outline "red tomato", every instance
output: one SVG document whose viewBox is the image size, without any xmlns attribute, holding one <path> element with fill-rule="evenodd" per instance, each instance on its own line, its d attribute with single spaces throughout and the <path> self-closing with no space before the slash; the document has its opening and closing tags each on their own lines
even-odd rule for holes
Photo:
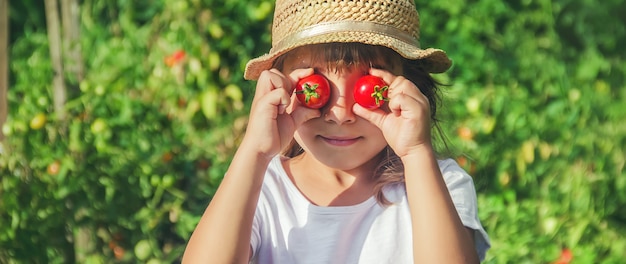
<svg viewBox="0 0 626 264">
<path fill-rule="evenodd" d="M 458 128 L 457 132 L 460 138 L 467 141 L 472 140 L 474 135 L 473 131 L 468 127 L 464 126 Z"/>
<path fill-rule="evenodd" d="M 179 63 L 179 62 L 183 60 L 186 54 L 185 51 L 181 50 L 177 50 L 172 54 L 168 56 L 165 58 L 165 62 L 168 67 L 172 67 Z"/>
<path fill-rule="evenodd" d="M 326 104 L 330 97 L 330 86 L 327 79 L 323 76 L 318 74 L 314 74 L 299 80 L 296 86 L 295 91 L 297 99 L 304 105 L 310 108 L 317 109 L 321 108 Z"/>
<path fill-rule="evenodd" d="M 367 109 L 375 109 L 381 107 L 385 101 L 388 101 L 388 90 L 389 88 L 382 78 L 370 75 L 366 75 L 357 80 L 355 85 L 353 94 L 355 102 Z"/>
</svg>

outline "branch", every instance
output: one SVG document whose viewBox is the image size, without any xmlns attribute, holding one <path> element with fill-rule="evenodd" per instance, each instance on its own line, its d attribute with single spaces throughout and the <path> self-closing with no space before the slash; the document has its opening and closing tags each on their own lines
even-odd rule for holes
<svg viewBox="0 0 626 264">
<path fill-rule="evenodd" d="M 61 0 L 61 11 L 63 33 L 65 61 L 64 65 L 66 69 L 71 75 L 74 81 L 80 83 L 84 76 L 84 71 L 82 57 L 82 53 L 80 41 L 80 8 L 77 0 Z"/>
<path fill-rule="evenodd" d="M 0 127 L 2 127 L 6 121 L 8 116 L 8 92 L 9 78 L 8 73 L 9 71 L 8 67 L 9 53 L 8 45 L 9 39 L 9 15 L 8 0 L 0 0 Z M 4 140 L 4 134 L 0 129 L 0 141 Z"/>
<path fill-rule="evenodd" d="M 64 79 L 64 73 L 62 61 L 62 48 L 58 6 L 57 0 L 45 0 L 46 17 L 48 33 L 49 45 L 52 66 L 54 71 L 53 88 L 54 109 L 60 121 L 65 119 L 65 114 L 64 105 L 66 101 L 66 89 Z"/>
</svg>

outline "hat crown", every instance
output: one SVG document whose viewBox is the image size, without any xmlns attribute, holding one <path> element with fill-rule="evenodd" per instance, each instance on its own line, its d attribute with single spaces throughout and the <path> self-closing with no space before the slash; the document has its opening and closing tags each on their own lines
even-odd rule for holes
<svg viewBox="0 0 626 264">
<path fill-rule="evenodd" d="M 304 46 L 325 43 L 359 43 L 390 48 L 406 59 L 419 64 L 429 73 L 441 73 L 450 68 L 452 62 L 443 50 L 433 48 L 421 49 L 419 41 L 419 17 L 414 0 L 276 0 L 272 32 L 272 47 L 269 52 L 248 62 L 244 74 L 245 79 L 256 80 L 262 71 L 272 68 L 277 58 L 296 48 Z"/>
<path fill-rule="evenodd" d="M 315 25 L 342 21 L 361 22 L 387 26 L 393 28 L 414 38 L 415 42 L 419 44 L 419 16 L 413 0 L 296 0 L 277 0 L 274 14 L 274 18 L 272 30 L 272 46 L 275 47 L 282 41 L 292 35 L 300 32 Z"/>
</svg>

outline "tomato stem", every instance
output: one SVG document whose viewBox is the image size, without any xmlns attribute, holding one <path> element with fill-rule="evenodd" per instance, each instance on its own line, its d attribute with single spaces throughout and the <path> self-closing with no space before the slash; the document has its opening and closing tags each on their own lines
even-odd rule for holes
<svg viewBox="0 0 626 264">
<path fill-rule="evenodd" d="M 319 85 L 318 84 L 310 85 L 309 83 L 305 83 L 303 86 L 303 88 L 301 91 L 297 91 L 296 94 L 304 94 L 305 96 L 305 103 L 307 103 L 310 101 L 311 97 L 318 98 L 320 97 L 319 93 L 316 91 Z"/>
<path fill-rule="evenodd" d="M 382 100 L 383 101 L 388 101 L 388 98 L 384 96 L 384 92 L 388 90 L 388 86 L 385 86 L 381 87 L 377 85 L 375 87 L 374 85 L 374 90 L 371 95 L 371 97 L 373 97 L 375 99 L 376 105 L 380 106 Z"/>
</svg>

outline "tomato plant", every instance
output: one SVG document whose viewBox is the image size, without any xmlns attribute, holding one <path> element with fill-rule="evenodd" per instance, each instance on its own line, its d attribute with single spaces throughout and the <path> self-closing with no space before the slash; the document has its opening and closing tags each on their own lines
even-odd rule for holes
<svg viewBox="0 0 626 264">
<path fill-rule="evenodd" d="M 57 175 L 59 172 L 61 165 L 59 161 L 58 160 L 49 164 L 47 168 L 47 173 L 51 175 Z"/>
<path fill-rule="evenodd" d="M 184 58 L 186 54 L 185 51 L 181 50 L 178 50 L 166 57 L 165 58 L 165 63 L 169 68 L 173 67 L 177 64 L 181 62 Z"/>
<path fill-rule="evenodd" d="M 357 80 L 354 89 L 354 96 L 355 102 L 367 109 L 375 109 L 381 107 L 388 98 L 388 92 L 389 88 L 382 78 L 370 75 L 365 75 Z"/>
<path fill-rule="evenodd" d="M 47 118 L 45 114 L 43 113 L 39 113 L 32 118 L 29 124 L 30 128 L 34 130 L 37 130 L 43 128 L 47 120 Z"/>
<path fill-rule="evenodd" d="M 66 77 L 69 89 L 65 122 L 54 113 L 51 86 L 55 72 L 51 64 L 43 1 L 10 1 L 9 77 L 10 87 L 6 98 L 10 115 L 2 127 L 5 136 L 0 151 L 0 263 L 137 263 L 177 263 L 207 203 L 219 184 L 247 123 L 246 110 L 254 93 L 254 84 L 242 80 L 243 65 L 251 58 L 265 53 L 272 47 L 268 31 L 274 0 L 81 1 L 81 39 L 85 70 L 83 81 Z M 418 8 L 425 21 L 420 28 L 423 45 L 444 49 L 455 63 L 447 73 L 433 75 L 442 85 L 442 104 L 436 109 L 452 155 L 472 175 L 476 185 L 480 219 L 491 237 L 492 247 L 483 263 L 623 263 L 626 258 L 626 210 L 626 184 L 625 169 L 626 121 L 626 55 L 621 48 L 626 44 L 626 29 L 623 22 L 624 0 L 586 1 L 558 0 L 512 1 L 456 1 L 454 6 L 441 1 L 420 1 Z"/>
<path fill-rule="evenodd" d="M 297 99 L 304 105 L 310 108 L 318 109 L 324 106 L 328 101 L 330 97 L 330 86 L 327 79 L 322 75 L 317 74 L 313 74 L 299 80 L 296 85 L 295 92 Z"/>
<path fill-rule="evenodd" d="M 63 60 L 65 72 L 60 73 L 67 88 L 64 119 L 55 112 L 52 87 L 54 76 L 46 29 L 44 9 L 36 0 L 9 3 L 12 14 L 33 13 L 32 19 L 11 19 L 9 80 L 11 84 L 6 98 L 9 110 L 7 122 L 1 124 L 5 137 L 0 144 L 0 242 L 0 263 L 98 263 L 110 261 L 125 263 L 175 263 L 181 256 L 184 245 L 221 178 L 246 125 L 246 103 L 252 98 L 253 84 L 243 81 L 241 63 L 269 48 L 270 44 L 263 41 L 273 4 L 266 0 L 236 1 L 227 0 L 216 4 L 209 1 L 153 1 L 149 3 L 116 1 L 104 4 L 94 0 L 80 1 L 78 15 L 88 23 L 81 23 L 80 43 L 90 43 L 81 47 L 82 61 Z M 71 72 L 80 63 L 84 74 L 79 77 Z M 124 233 L 123 239 L 116 238 L 119 233 Z M 31 248 L 46 248 L 36 252 Z"/>
</svg>

